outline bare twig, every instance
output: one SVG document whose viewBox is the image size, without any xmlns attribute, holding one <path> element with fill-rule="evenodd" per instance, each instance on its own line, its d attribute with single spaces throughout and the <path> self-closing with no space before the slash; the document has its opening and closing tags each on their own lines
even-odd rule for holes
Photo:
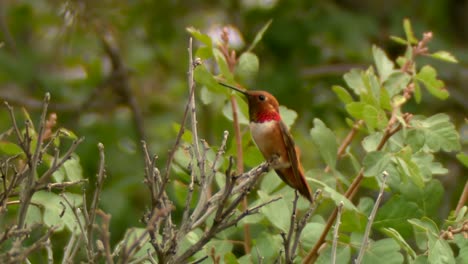
<svg viewBox="0 0 468 264">
<path fill-rule="evenodd" d="M 52 246 L 50 239 L 50 237 L 48 237 L 45 243 L 45 246 L 47 254 L 47 260 L 48 264 L 53 264 L 54 262 Z"/>
<path fill-rule="evenodd" d="M 384 191 L 385 187 L 385 183 L 388 176 L 388 174 L 385 170 L 382 174 L 383 175 L 382 180 L 382 184 L 377 198 L 371 213 L 368 218 L 368 223 L 367 223 L 363 239 L 360 250 L 355 262 L 356 264 L 360 264 L 361 263 L 363 258 L 369 242 L 369 238 L 372 226 L 373 223 L 378 209 L 383 196 Z"/>
<path fill-rule="evenodd" d="M 341 223 L 341 216 L 344 203 L 341 201 L 338 206 L 338 210 L 335 227 L 334 226 L 334 231 L 332 247 L 331 256 L 331 263 L 334 264 L 336 263 L 336 257 L 337 247 L 339 235 L 339 227 Z"/>
<path fill-rule="evenodd" d="M 455 212 L 455 215 L 459 215 L 458 214 L 462 207 L 466 205 L 468 198 L 468 179 L 466 182 L 462 193 L 457 204 Z"/>
<path fill-rule="evenodd" d="M 98 210 L 98 206 L 104 181 L 106 177 L 105 162 L 105 157 L 104 146 L 102 143 L 98 143 L 99 157 L 99 161 L 97 177 L 96 187 L 94 191 L 93 198 L 89 210 L 84 210 L 86 213 L 86 230 L 88 241 L 87 239 L 87 244 L 89 244 L 90 251 L 94 253 L 94 244 L 92 240 L 93 238 L 94 225 L 96 214 Z M 103 219 L 107 220 L 107 218 L 103 216 Z M 83 202 L 86 204 L 86 201 Z"/>
<path fill-rule="evenodd" d="M 111 264 L 115 263 L 114 262 L 111 254 L 110 245 L 110 235 L 109 228 L 111 216 L 110 214 L 107 214 L 102 211 L 98 209 L 96 212 L 102 219 L 101 234 L 101 240 L 103 244 L 104 250 L 104 254 L 106 259 L 106 263 Z"/>
<path fill-rule="evenodd" d="M 35 185 L 36 185 L 35 180 L 37 177 L 37 172 L 36 168 L 40 158 L 39 154 L 41 150 L 43 141 L 43 134 L 46 120 L 46 116 L 48 104 L 50 100 L 50 94 L 47 92 L 44 98 L 43 108 L 39 124 L 39 128 L 37 141 L 36 148 L 32 157 L 28 157 L 27 161 L 29 168 L 29 172 L 24 186 L 21 195 L 21 203 L 18 216 L 18 227 L 20 230 L 24 226 L 26 218 L 27 211 L 32 197 L 34 193 Z M 29 153 L 30 149 L 28 148 L 24 153 Z M 21 142 L 21 137 L 17 139 Z"/>
</svg>

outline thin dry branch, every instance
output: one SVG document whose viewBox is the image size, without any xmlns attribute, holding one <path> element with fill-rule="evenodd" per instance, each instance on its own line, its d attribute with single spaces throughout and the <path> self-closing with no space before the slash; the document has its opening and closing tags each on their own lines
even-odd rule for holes
<svg viewBox="0 0 468 264">
<path fill-rule="evenodd" d="M 368 218 L 368 223 L 367 223 L 363 239 L 360 250 L 355 262 L 356 264 L 360 264 L 361 263 L 363 258 L 369 242 L 369 238 L 372 226 L 373 223 L 378 209 L 383 196 L 386 180 L 388 176 L 388 174 L 385 170 L 382 174 L 383 177 L 381 187 L 377 198 L 371 213 Z"/>
<path fill-rule="evenodd" d="M 331 263 L 334 264 L 336 263 L 336 257 L 337 247 L 339 235 L 339 227 L 341 223 L 341 217 L 342 211 L 344 204 L 342 200 L 337 207 L 338 210 L 336 222 L 334 229 L 333 239 L 331 255 Z"/>
</svg>

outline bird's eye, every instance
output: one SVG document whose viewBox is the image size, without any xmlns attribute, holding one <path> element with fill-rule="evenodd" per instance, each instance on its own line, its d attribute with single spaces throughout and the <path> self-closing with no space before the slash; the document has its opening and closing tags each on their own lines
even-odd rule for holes
<svg viewBox="0 0 468 264">
<path fill-rule="evenodd" d="M 265 101 L 266 99 L 267 98 L 263 95 L 259 95 L 258 98 L 260 101 Z"/>
</svg>

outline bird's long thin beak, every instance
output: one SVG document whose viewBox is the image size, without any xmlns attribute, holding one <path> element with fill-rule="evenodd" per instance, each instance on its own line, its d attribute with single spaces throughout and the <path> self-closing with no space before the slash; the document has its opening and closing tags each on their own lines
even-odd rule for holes
<svg viewBox="0 0 468 264">
<path fill-rule="evenodd" d="M 236 91 L 241 93 L 247 96 L 247 92 L 244 90 L 238 88 L 234 86 L 229 85 L 221 82 L 217 82 L 221 85 L 229 88 Z"/>
</svg>

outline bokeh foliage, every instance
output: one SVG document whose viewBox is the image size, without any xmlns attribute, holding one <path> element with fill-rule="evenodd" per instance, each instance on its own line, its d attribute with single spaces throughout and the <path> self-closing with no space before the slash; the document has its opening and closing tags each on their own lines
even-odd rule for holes
<svg viewBox="0 0 468 264">
<path fill-rule="evenodd" d="M 284 107 L 283 115 L 289 114 L 296 143 L 301 147 L 305 168 L 318 171 L 326 165 L 334 166 L 334 157 L 319 152 L 310 135 L 323 140 L 329 127 L 337 138 L 343 138 L 349 129 L 344 117 L 365 118 L 371 129 L 383 129 L 387 120 L 380 119 L 382 109 L 389 110 L 389 105 L 378 101 L 378 109 L 370 101 L 366 104 L 352 103 L 359 93 L 355 85 L 362 73 L 357 70 L 346 73 L 353 67 L 365 69 L 375 60 L 379 77 L 401 81 L 407 77 L 385 73 L 389 63 L 381 50 L 393 61 L 405 48 L 389 39 L 389 35 L 404 36 L 405 32 L 401 25 L 404 17 L 410 17 L 417 37 L 425 30 L 432 30 L 435 37 L 430 50 L 448 49 L 460 60 L 458 65 L 443 64 L 430 60 L 431 66 L 422 69 L 416 77 L 422 85 L 438 97 L 445 99 L 445 92 L 439 93 L 434 70 L 445 83 L 451 96 L 442 102 L 424 91 L 420 104 L 412 101 L 405 106 L 408 111 L 430 117 L 413 119 L 415 129 L 398 139 L 403 141 L 410 137 L 410 151 L 423 148 L 433 151 L 456 149 L 453 142 L 443 141 L 449 135 L 443 134 L 448 125 L 446 112 L 460 133 L 462 144 L 467 142 L 467 128 L 465 121 L 468 105 L 466 81 L 468 26 L 468 2 L 432 0 L 423 5 L 416 1 L 388 1 L 384 6 L 370 1 L 271 1 L 272 5 L 263 5 L 258 1 L 149 1 L 1 1 L 0 6 L 0 97 L 18 106 L 24 106 L 32 116 L 39 116 L 41 99 L 45 92 L 50 92 L 53 99 L 51 109 L 57 113 L 59 125 L 87 138 L 77 151 L 84 175 L 93 181 L 97 165 L 96 143 L 101 142 L 106 146 L 108 180 L 101 201 L 103 210 L 112 214 L 112 238 L 115 242 L 122 237 L 128 226 L 137 226 L 148 201 L 143 184 L 143 162 L 139 149 L 141 140 L 125 96 L 106 81 L 112 72 L 111 60 L 102 47 L 102 37 L 108 34 L 117 47 L 127 69 L 131 90 L 143 115 L 147 140 L 151 150 L 160 155 L 160 163 L 164 164 L 168 148 L 172 145 L 187 96 L 186 87 L 188 26 L 198 29 L 203 33 L 213 32 L 230 23 L 240 36 L 239 52 L 245 51 L 268 21 L 272 19 L 271 25 L 252 51 L 240 57 L 241 71 L 236 73 L 236 80 L 251 88 L 267 90 L 276 96 Z M 404 183 L 419 185 L 426 179 L 426 167 L 444 174 L 440 179 L 424 186 L 433 194 L 430 205 L 423 196 L 408 191 L 397 182 L 388 182 L 402 195 L 392 197 L 384 206 L 395 208 L 403 207 L 421 217 L 429 215 L 441 222 L 455 205 L 466 179 L 466 170 L 452 154 L 437 154 L 436 158 L 448 169 L 448 173 L 425 156 L 415 160 L 402 150 L 394 158 L 375 150 L 377 137 L 364 139 L 363 151 L 354 155 L 362 156 L 369 152 L 363 162 L 368 165 L 364 176 L 376 175 L 388 164 L 398 165 L 394 170 L 420 170 L 418 179 L 411 178 Z M 226 116 L 229 110 L 225 105 L 227 92 L 214 94 L 203 88 L 197 95 L 202 103 L 198 109 L 200 136 L 213 144 L 221 141 L 223 130 L 232 130 L 232 123 Z M 244 133 L 246 167 L 253 167 L 262 161 L 258 151 L 249 141 L 249 134 Z M 267 175 L 260 185 L 259 197 L 273 191 L 281 182 L 272 175 Z M 170 193 L 176 197 L 187 182 L 183 179 L 171 185 Z M 391 216 L 378 214 L 375 224 L 388 227 Z M 0 114 L 1 132 L 10 127 L 7 114 L 4 110 Z M 339 164 L 339 169 L 349 172 L 353 171 L 353 158 Z M 424 223 L 410 223 L 431 235 L 436 232 Z M 370 206 L 371 200 L 361 199 L 357 207 L 361 210 Z M 316 234 L 311 233 L 304 242 L 304 247 L 310 247 Z M 235 145 L 233 140 L 228 143 L 228 153 L 235 154 Z M 282 231 L 285 227 L 285 222 L 270 223 Z M 406 236 L 413 230 L 408 222 L 402 235 Z M 232 245 L 219 245 L 226 252 L 232 251 Z M 287 202 L 281 201 L 284 210 L 291 210 Z M 376 183 L 370 180 L 364 184 L 375 188 Z M 396 83 L 393 91 L 396 95 L 401 88 Z M 285 201 L 291 200 L 292 195 L 285 192 Z M 211 56 L 201 51 L 198 56 L 203 58 Z M 203 46 L 202 41 L 194 43 L 197 48 Z M 356 95 L 348 95 L 349 87 Z M 366 195 L 369 190 L 363 189 L 361 195 Z M 349 241 L 360 240 L 350 236 Z M 272 242 L 280 245 L 281 239 Z M 432 199 L 439 201 L 435 207 Z M 341 228 L 356 229 L 345 225 Z M 312 125 L 317 130 L 310 132 Z"/>
</svg>

